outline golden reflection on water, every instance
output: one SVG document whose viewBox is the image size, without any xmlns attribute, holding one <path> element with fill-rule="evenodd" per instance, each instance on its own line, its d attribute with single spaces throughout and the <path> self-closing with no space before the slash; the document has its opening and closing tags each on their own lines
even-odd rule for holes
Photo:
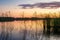
<svg viewBox="0 0 60 40">
<path fill-rule="evenodd" d="M 37 27 L 37 29 L 38 33 L 39 31 L 43 31 L 43 20 L 32 21 L 30 20 L 28 21 L 19 21 L 7 22 L 0 22 L 0 33 L 3 29 L 6 33 L 6 31 L 11 32 L 11 30 L 14 34 L 14 32 L 18 32 L 24 30 L 25 29 L 29 31 L 34 31 L 35 33 Z"/>
</svg>

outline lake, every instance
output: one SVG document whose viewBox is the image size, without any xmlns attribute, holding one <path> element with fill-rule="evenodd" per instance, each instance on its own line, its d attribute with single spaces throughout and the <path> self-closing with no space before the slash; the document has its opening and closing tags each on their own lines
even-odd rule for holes
<svg viewBox="0 0 60 40">
<path fill-rule="evenodd" d="M 44 26 L 43 28 L 43 20 L 34 20 L 36 21 L 32 20 L 28 20 L 26 21 L 18 21 L 6 22 L 0 22 L 0 40 L 50 40 L 48 39 L 53 40 L 59 40 L 60 38 L 59 36 L 54 35 L 50 35 L 49 37 L 45 35 L 44 36 L 43 30 Z"/>
</svg>

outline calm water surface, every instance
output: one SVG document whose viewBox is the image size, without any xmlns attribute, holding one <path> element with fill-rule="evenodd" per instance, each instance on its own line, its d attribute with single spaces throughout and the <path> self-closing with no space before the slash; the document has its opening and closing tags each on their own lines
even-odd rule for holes
<svg viewBox="0 0 60 40">
<path fill-rule="evenodd" d="M 19 21 L 7 22 L 0 22 L 0 40 L 49 40 L 47 39 L 54 40 L 59 40 L 60 37 L 54 36 L 50 36 L 50 38 L 47 37 L 43 35 L 43 20 L 39 20 L 35 21 L 27 20 L 29 21 Z"/>
</svg>

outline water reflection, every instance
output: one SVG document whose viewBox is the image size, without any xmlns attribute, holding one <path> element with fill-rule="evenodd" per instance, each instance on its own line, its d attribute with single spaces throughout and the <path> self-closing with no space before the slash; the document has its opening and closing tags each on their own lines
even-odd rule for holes
<svg viewBox="0 0 60 40">
<path fill-rule="evenodd" d="M 30 19 L 29 21 L 13 21 L 13 22 L 0 22 L 0 38 L 1 38 L 1 40 L 5 40 L 6 39 L 6 40 L 33 40 L 33 39 L 35 40 L 35 39 L 40 37 L 40 33 L 43 32 L 43 21 L 42 20 L 32 21 Z M 37 35 L 38 34 L 38 35 Z M 37 37 L 36 36 L 37 36 Z M 24 37 L 25 37 L 25 38 Z"/>
<path fill-rule="evenodd" d="M 19 21 L 7 22 L 0 22 L 0 40 L 48 40 L 49 38 L 43 35 L 43 20 L 37 20 L 33 21 L 29 20 L 27 21 Z M 50 40 L 56 40 L 54 38 L 57 36 L 52 37 L 54 36 L 50 36 Z"/>
</svg>

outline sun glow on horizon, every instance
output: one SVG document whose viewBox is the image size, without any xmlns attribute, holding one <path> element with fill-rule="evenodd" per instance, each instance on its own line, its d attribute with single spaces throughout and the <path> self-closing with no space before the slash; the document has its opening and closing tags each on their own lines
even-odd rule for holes
<svg viewBox="0 0 60 40">
<path fill-rule="evenodd" d="M 53 14 L 54 16 L 54 13 L 57 13 L 58 16 L 60 9 L 60 8 L 56 9 L 48 9 L 44 8 L 46 9 L 39 8 L 27 9 L 21 9 L 17 8 L 15 9 L 11 9 L 8 11 L 2 12 L 4 11 L 0 12 L 0 14 L 1 12 L 0 17 L 2 13 L 7 14 L 12 17 L 22 17 L 23 14 L 25 18 L 26 17 L 30 17 L 29 18 L 34 16 L 35 11 L 37 15 L 39 18 L 40 16 L 39 15 L 43 14 L 41 15 L 45 16 L 47 14 L 51 14 L 49 15 Z M 10 10 L 10 14 L 9 12 Z"/>
</svg>

